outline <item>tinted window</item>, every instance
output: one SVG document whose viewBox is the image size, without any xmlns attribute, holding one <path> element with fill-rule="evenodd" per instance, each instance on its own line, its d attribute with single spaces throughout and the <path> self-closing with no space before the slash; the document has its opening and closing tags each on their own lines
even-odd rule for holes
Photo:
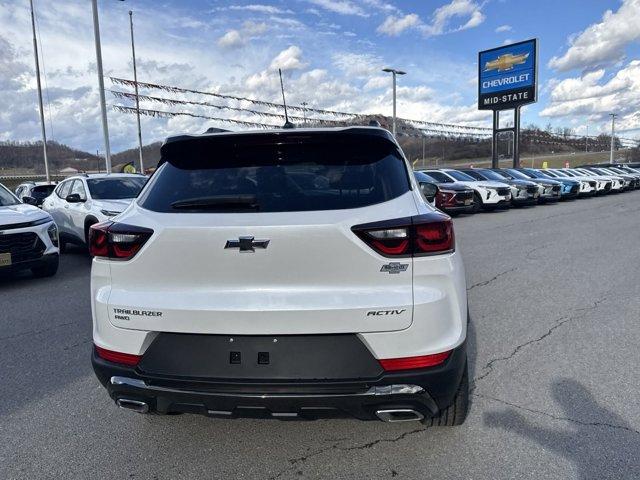
<svg viewBox="0 0 640 480">
<path fill-rule="evenodd" d="M 511 169 L 507 169 L 507 170 L 514 178 L 519 179 L 527 180 L 530 178 L 527 176 L 523 173 L 517 170 Z"/>
<path fill-rule="evenodd" d="M 0 206 L 4 206 L 15 205 L 19 203 L 20 203 L 15 196 L 8 191 L 4 186 L 0 185 Z"/>
<path fill-rule="evenodd" d="M 454 180 L 453 180 L 447 175 L 441 172 L 431 171 L 429 171 L 428 174 L 430 176 L 438 182 L 445 183 L 454 183 Z"/>
<path fill-rule="evenodd" d="M 47 197 L 52 193 L 55 188 L 55 185 L 40 185 L 34 187 L 31 192 L 31 196 L 37 199 L 43 199 Z"/>
<path fill-rule="evenodd" d="M 88 188 L 92 198 L 100 200 L 105 199 L 127 199 L 136 198 L 146 181 L 146 177 L 116 177 L 112 178 L 87 179 Z"/>
<path fill-rule="evenodd" d="M 273 141 L 269 135 L 254 137 L 228 137 L 206 138 L 164 145 L 170 152 L 162 152 L 166 161 L 155 174 L 139 203 L 146 209 L 164 212 L 244 212 L 248 211 L 271 212 L 325 210 L 357 208 L 387 201 L 401 195 L 410 189 L 408 174 L 404 161 L 396 147 L 387 139 L 371 136 L 332 136 L 330 140 L 308 136 L 296 143 L 280 143 Z"/>
<path fill-rule="evenodd" d="M 485 175 L 482 173 L 472 170 L 466 170 L 461 173 L 464 173 L 478 180 L 482 180 L 486 179 Z"/>
<path fill-rule="evenodd" d="M 452 177 L 460 181 L 474 181 L 476 180 L 472 177 L 462 172 L 456 171 L 448 171 L 447 173 Z"/>
</svg>

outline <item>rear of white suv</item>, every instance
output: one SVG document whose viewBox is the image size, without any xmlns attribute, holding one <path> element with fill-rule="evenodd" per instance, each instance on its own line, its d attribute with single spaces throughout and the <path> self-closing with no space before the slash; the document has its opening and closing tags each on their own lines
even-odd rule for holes
<svg viewBox="0 0 640 480">
<path fill-rule="evenodd" d="M 347 415 L 362 419 L 413 420 L 452 425 L 463 423 L 468 403 L 466 352 L 467 307 L 464 268 L 455 244 L 451 219 L 427 205 L 397 144 L 387 131 L 377 128 L 355 128 L 209 134 L 169 138 L 162 147 L 160 167 L 131 207 L 114 221 L 92 226 L 89 246 L 94 256 L 91 285 L 95 343 L 93 362 L 95 373 L 119 406 L 142 412 L 192 412 L 218 417 L 253 416 L 283 418 L 312 418 Z"/>
</svg>

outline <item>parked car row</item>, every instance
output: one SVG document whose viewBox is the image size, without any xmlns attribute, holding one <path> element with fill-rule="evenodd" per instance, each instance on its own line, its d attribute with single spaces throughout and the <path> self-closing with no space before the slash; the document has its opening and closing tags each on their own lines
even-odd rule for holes
<svg viewBox="0 0 640 480">
<path fill-rule="evenodd" d="M 512 168 L 448 168 L 426 169 L 413 172 L 424 194 L 432 205 L 449 214 L 474 213 L 484 210 L 539 204 L 587 196 L 618 192 L 640 188 L 640 170 L 623 164 L 609 167 L 593 166 L 554 169 Z"/>
<path fill-rule="evenodd" d="M 57 271 L 60 253 L 65 251 L 67 243 L 88 245 L 88 235 L 91 225 L 104 221 L 122 212 L 138 194 L 146 181 L 146 177 L 132 174 L 97 174 L 73 176 L 57 184 L 26 182 L 16 188 L 15 194 L 0 184 L 0 271 L 31 270 L 35 276 L 53 276 Z"/>
</svg>

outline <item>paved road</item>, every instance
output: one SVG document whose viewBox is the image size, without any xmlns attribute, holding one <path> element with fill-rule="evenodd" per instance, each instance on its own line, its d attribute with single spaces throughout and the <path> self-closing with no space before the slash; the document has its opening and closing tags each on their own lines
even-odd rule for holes
<svg viewBox="0 0 640 480">
<path fill-rule="evenodd" d="M 89 261 L 80 250 L 64 256 L 58 277 L 39 281 L 27 277 L 0 281 L 0 479 L 62 478 L 157 479 L 236 478 L 319 478 L 514 479 L 567 479 L 640 478 L 640 325 L 640 191 L 625 194 L 526 209 L 476 215 L 454 220 L 466 261 L 472 318 L 470 334 L 472 375 L 474 379 L 473 404 L 466 425 L 452 429 L 425 429 L 419 424 L 390 424 L 349 421 L 286 422 L 245 420 L 224 421 L 195 416 L 142 416 L 115 408 L 93 375 L 89 363 L 90 346 Z"/>
</svg>

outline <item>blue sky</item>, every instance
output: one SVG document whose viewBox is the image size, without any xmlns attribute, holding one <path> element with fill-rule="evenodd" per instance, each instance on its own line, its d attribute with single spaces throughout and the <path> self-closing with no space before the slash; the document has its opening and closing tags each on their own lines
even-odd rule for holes
<svg viewBox="0 0 640 480">
<path fill-rule="evenodd" d="M 304 101 L 315 107 L 363 113 L 391 113 L 391 81 L 379 70 L 386 65 L 408 71 L 398 82 L 398 113 L 401 117 L 489 127 L 491 114 L 476 110 L 477 51 L 534 37 L 539 38 L 539 102 L 524 109 L 523 123 L 572 127 L 578 133 L 607 131 L 609 111 L 619 112 L 619 126 L 628 138 L 640 135 L 640 0 L 527 1 L 521 0 L 451 0 L 407 1 L 378 0 L 206 1 L 100 0 L 105 74 L 128 78 L 132 77 L 127 11 L 134 10 L 139 80 L 273 101 L 279 101 L 277 68 L 283 68 L 290 103 L 298 104 Z M 49 137 L 91 151 L 102 148 L 90 4 L 84 0 L 35 0 L 46 75 Z M 0 113 L 0 139 L 30 140 L 39 138 L 28 2 L 0 0 L 0 103 L 7 106 Z M 143 138 L 147 143 L 173 133 L 202 131 L 204 126 L 228 126 L 186 116 L 164 119 L 143 117 Z M 135 146 L 135 117 L 110 110 L 109 117 L 113 150 Z M 171 106 L 145 102 L 142 107 L 258 121 L 255 116 L 194 106 Z M 189 101 L 215 101 L 204 96 L 150 91 L 144 93 Z M 131 105 L 108 94 L 108 104 Z M 236 107 L 248 106 L 240 102 L 216 101 Z M 107 88 L 128 91 L 107 81 Z"/>
</svg>

